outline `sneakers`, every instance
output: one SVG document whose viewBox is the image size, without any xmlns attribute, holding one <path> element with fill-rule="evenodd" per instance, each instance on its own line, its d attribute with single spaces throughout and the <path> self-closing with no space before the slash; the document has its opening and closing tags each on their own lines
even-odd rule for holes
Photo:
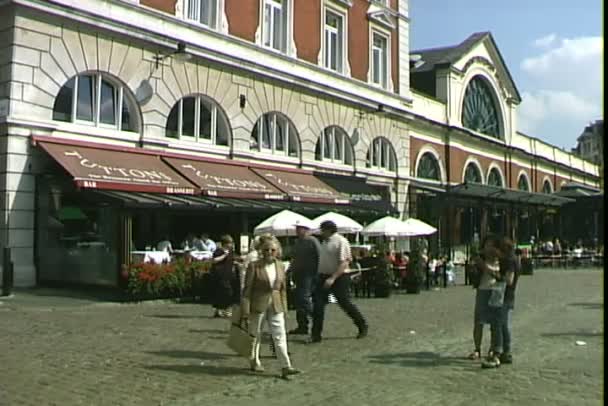
<svg viewBox="0 0 608 406">
<path fill-rule="evenodd" d="M 482 362 L 482 368 L 486 369 L 487 368 L 498 368 L 501 364 L 500 360 L 498 356 L 493 356 L 493 357 L 486 360 L 487 361 Z"/>
<path fill-rule="evenodd" d="M 356 337 L 357 339 L 361 339 L 367 336 L 368 334 L 368 327 L 369 326 L 365 325 L 361 327 L 360 326 L 358 334 Z"/>
<path fill-rule="evenodd" d="M 309 341 L 310 344 L 315 343 L 320 343 L 322 341 L 322 337 L 318 336 L 312 336 Z"/>
<path fill-rule="evenodd" d="M 287 368 L 282 368 L 281 373 L 281 378 L 284 379 L 288 380 L 289 378 L 289 376 L 299 374 L 301 373 L 301 371 L 292 367 L 285 367 Z"/>
<path fill-rule="evenodd" d="M 509 353 L 502 353 L 500 357 L 500 362 L 503 364 L 512 364 L 513 362 L 512 355 Z"/>
<path fill-rule="evenodd" d="M 255 363 L 257 362 L 253 359 L 251 359 L 250 362 L 250 370 L 254 372 L 259 373 L 264 372 L 264 368 L 261 364 Z"/>
</svg>

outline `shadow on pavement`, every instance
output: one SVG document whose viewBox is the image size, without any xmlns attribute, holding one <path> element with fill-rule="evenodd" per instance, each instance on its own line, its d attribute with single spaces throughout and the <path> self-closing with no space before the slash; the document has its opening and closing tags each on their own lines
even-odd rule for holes
<svg viewBox="0 0 608 406">
<path fill-rule="evenodd" d="M 256 374 L 250 371 L 246 368 L 219 366 L 214 366 L 182 365 L 148 365 L 144 368 L 154 370 L 169 371 L 187 374 L 204 374 L 216 376 L 250 376 L 258 378 L 276 378 L 277 376 L 266 374 Z"/>
<path fill-rule="evenodd" d="M 165 319 L 210 319 L 214 318 L 212 316 L 196 315 L 187 315 L 165 314 L 152 314 L 150 315 L 145 315 L 145 317 L 149 317 Z"/>
<path fill-rule="evenodd" d="M 191 330 L 187 330 L 191 333 L 204 333 L 202 334 L 209 333 L 228 333 L 227 329 L 189 329 Z"/>
<path fill-rule="evenodd" d="M 590 303 L 581 302 L 577 303 L 571 303 L 567 305 L 572 306 L 583 307 L 589 309 L 595 309 L 599 310 L 604 308 L 604 304 L 602 303 Z"/>
<path fill-rule="evenodd" d="M 466 359 L 465 357 L 443 356 L 440 354 L 432 352 L 410 352 L 408 353 L 389 353 L 369 356 L 372 363 L 376 363 L 390 365 L 395 365 L 407 367 L 433 367 L 447 365 L 471 365 L 471 361 Z"/>
<path fill-rule="evenodd" d="M 575 332 L 571 332 L 549 333 L 544 333 L 540 334 L 540 336 L 545 337 L 570 337 L 574 338 L 585 337 L 589 338 L 590 337 L 599 337 L 604 335 L 603 332 L 589 331 L 579 331 Z"/>
<path fill-rule="evenodd" d="M 216 353 L 201 351 L 170 350 L 168 351 L 148 351 L 145 353 L 149 354 L 181 359 L 189 359 L 212 360 L 216 360 L 225 359 L 231 357 L 236 357 L 236 354 L 232 354 Z"/>
</svg>

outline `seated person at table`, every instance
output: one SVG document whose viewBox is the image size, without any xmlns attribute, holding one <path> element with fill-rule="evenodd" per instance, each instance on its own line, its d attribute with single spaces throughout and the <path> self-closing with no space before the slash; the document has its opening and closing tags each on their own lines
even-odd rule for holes
<svg viewBox="0 0 608 406">
<path fill-rule="evenodd" d="M 217 248 L 217 247 L 216 243 L 207 235 L 209 234 L 201 234 L 201 239 L 206 249 L 204 250 L 214 252 Z"/>
<path fill-rule="evenodd" d="M 191 248 L 196 251 L 209 251 L 208 249 L 201 236 L 201 237 L 195 237 L 192 243 L 192 244 Z"/>
<path fill-rule="evenodd" d="M 161 241 L 157 243 L 156 248 L 157 251 L 165 251 L 172 254 L 173 250 L 172 245 L 168 237 L 169 236 L 164 236 L 162 240 Z"/>
<path fill-rule="evenodd" d="M 196 238 L 195 237 L 193 233 L 188 233 L 186 236 L 185 240 L 180 244 L 180 247 L 184 250 L 189 250 L 194 249 L 194 242 Z"/>
</svg>

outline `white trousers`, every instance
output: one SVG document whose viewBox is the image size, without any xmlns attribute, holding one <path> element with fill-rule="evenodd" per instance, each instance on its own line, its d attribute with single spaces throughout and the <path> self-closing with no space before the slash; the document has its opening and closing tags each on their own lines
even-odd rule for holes
<svg viewBox="0 0 608 406">
<path fill-rule="evenodd" d="M 261 365 L 259 357 L 262 334 L 263 320 L 267 321 L 278 359 L 283 368 L 292 367 L 288 353 L 287 344 L 287 336 L 285 326 L 285 322 L 284 313 L 274 313 L 269 309 L 264 313 L 251 313 L 249 319 L 249 333 L 255 337 L 250 358 L 255 361 L 256 365 Z"/>
</svg>

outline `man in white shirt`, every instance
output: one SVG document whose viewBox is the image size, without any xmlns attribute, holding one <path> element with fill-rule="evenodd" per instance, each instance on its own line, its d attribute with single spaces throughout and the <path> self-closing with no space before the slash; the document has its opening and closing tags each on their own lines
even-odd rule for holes
<svg viewBox="0 0 608 406">
<path fill-rule="evenodd" d="M 206 234 L 201 234 L 201 239 L 203 243 L 206 248 L 205 250 L 207 251 L 214 252 L 217 248 L 217 246 L 215 242 Z"/>
<path fill-rule="evenodd" d="M 311 337 L 311 343 L 319 343 L 322 339 L 322 334 L 325 308 L 329 292 L 334 295 L 339 305 L 352 320 L 358 329 L 357 338 L 364 338 L 368 332 L 368 324 L 359 310 L 351 301 L 349 289 L 350 278 L 347 271 L 352 258 L 350 245 L 347 239 L 337 233 L 337 228 L 335 223 L 331 221 L 324 221 L 320 226 L 323 239 L 319 253 L 319 276 L 313 299 L 313 321 Z"/>
<path fill-rule="evenodd" d="M 165 236 L 157 245 L 156 247 L 157 251 L 165 251 L 172 254 L 173 250 L 172 245 L 169 239 Z"/>
</svg>

